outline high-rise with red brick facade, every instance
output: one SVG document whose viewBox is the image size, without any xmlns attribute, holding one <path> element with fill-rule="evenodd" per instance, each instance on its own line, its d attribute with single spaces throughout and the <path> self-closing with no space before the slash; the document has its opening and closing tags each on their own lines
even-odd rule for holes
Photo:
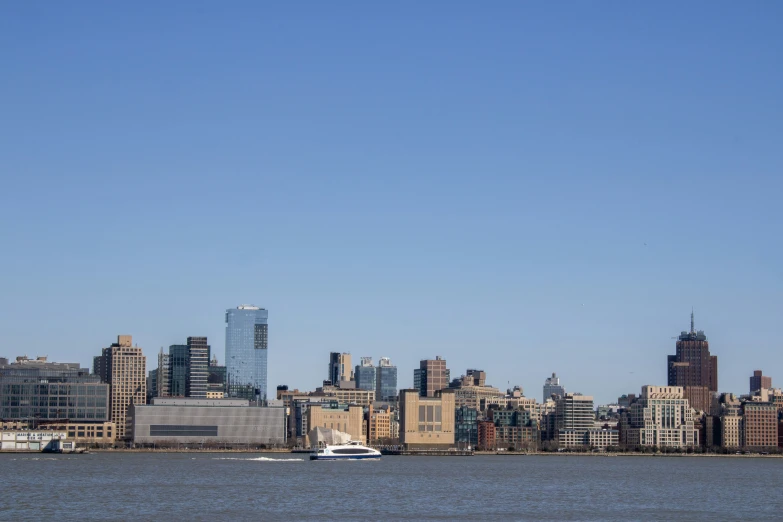
<svg viewBox="0 0 783 522">
<path fill-rule="evenodd" d="M 676 355 L 668 355 L 668 386 L 682 386 L 690 405 L 697 410 L 708 412 L 710 408 L 712 392 L 718 392 L 718 379 L 717 356 L 710 355 L 708 340 L 704 332 L 695 330 L 693 312 L 691 318 L 691 332 L 682 332 L 676 344 Z"/>
<path fill-rule="evenodd" d="M 750 392 L 751 394 L 762 389 L 768 389 L 772 388 L 772 384 L 771 377 L 763 376 L 762 370 L 755 370 L 753 374 L 750 378 Z"/>
</svg>

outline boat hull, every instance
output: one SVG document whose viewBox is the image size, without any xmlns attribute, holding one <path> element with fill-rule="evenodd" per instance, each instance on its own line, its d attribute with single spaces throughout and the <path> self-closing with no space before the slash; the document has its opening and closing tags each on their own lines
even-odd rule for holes
<svg viewBox="0 0 783 522">
<path fill-rule="evenodd" d="M 331 461 L 342 460 L 377 460 L 381 458 L 381 455 L 375 455 L 371 454 L 367 455 L 325 455 L 314 455 L 310 454 L 310 460 L 327 460 Z"/>
</svg>

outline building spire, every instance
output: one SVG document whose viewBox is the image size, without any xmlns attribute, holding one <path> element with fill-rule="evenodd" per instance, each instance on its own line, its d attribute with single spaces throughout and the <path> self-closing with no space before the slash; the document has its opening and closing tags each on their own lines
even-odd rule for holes
<svg viewBox="0 0 783 522">
<path fill-rule="evenodd" d="M 693 308 L 692 306 L 691 321 L 691 326 L 690 331 L 691 333 L 695 333 L 694 314 Z"/>
</svg>

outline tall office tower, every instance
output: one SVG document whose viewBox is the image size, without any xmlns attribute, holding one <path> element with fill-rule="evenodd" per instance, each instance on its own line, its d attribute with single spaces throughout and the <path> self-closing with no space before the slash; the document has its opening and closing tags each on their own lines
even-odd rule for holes
<svg viewBox="0 0 783 522">
<path fill-rule="evenodd" d="M 226 367 L 218 364 L 217 356 L 213 355 L 209 367 L 209 374 L 207 384 L 207 393 L 214 393 L 218 394 L 218 397 L 226 392 Z"/>
<path fill-rule="evenodd" d="M 556 399 L 555 422 L 555 427 L 558 437 L 559 444 L 564 447 L 584 446 L 589 429 L 594 427 L 595 413 L 593 406 L 593 397 L 574 393 L 566 393 Z"/>
<path fill-rule="evenodd" d="M 755 370 L 753 374 L 750 378 L 750 392 L 751 394 L 762 389 L 768 389 L 772 388 L 772 384 L 771 377 L 763 376 L 762 371 L 760 370 Z"/>
<path fill-rule="evenodd" d="M 146 358 L 143 354 L 141 348 L 132 346 L 132 337 L 128 335 L 120 335 L 117 342 L 102 350 L 102 355 L 95 358 L 95 369 L 103 381 L 110 384 L 110 420 L 115 423 L 117 440 L 123 440 L 125 433 L 127 413 L 129 404 L 144 405 L 146 401 Z"/>
<path fill-rule="evenodd" d="M 267 400 L 267 361 L 268 339 L 268 310 L 250 305 L 242 305 L 234 309 L 226 310 L 226 341 L 225 345 L 228 391 L 229 396 L 249 398 L 253 400 Z"/>
<path fill-rule="evenodd" d="M 171 345 L 169 348 L 169 392 L 171 397 L 185 397 L 187 392 L 187 382 L 189 349 L 187 345 Z"/>
<path fill-rule="evenodd" d="M 162 346 L 158 355 L 158 366 L 156 372 L 156 381 L 154 384 L 154 397 L 166 397 L 170 396 L 170 354 L 164 353 Z"/>
<path fill-rule="evenodd" d="M 420 360 L 420 369 L 414 370 L 414 387 L 418 389 L 421 397 L 434 397 L 436 391 L 448 388 L 450 380 L 450 372 L 446 367 L 446 360 L 441 358 L 439 355 L 433 360 Z"/>
<path fill-rule="evenodd" d="M 334 386 L 339 386 L 340 381 L 352 381 L 354 378 L 351 363 L 351 355 L 348 353 L 331 352 L 329 360 L 329 381 L 331 381 Z"/>
<path fill-rule="evenodd" d="M 543 401 L 546 402 L 546 400 L 551 399 L 552 395 L 561 396 L 561 397 L 565 395 L 565 391 L 564 387 L 560 383 L 560 379 L 555 375 L 557 374 L 553 372 L 551 377 L 547 378 L 543 386 Z"/>
<path fill-rule="evenodd" d="M 207 384 L 209 373 L 209 365 L 210 347 L 207 343 L 207 337 L 187 337 L 188 357 L 188 368 L 186 384 L 186 396 L 196 398 L 206 398 L 207 394 Z"/>
<path fill-rule="evenodd" d="M 373 361 L 371 357 L 360 357 L 361 364 L 356 366 L 354 375 L 357 389 L 370 390 L 376 391 L 376 370 L 373 365 Z"/>
<path fill-rule="evenodd" d="M 382 356 L 376 369 L 376 401 L 395 401 L 397 397 L 397 367 L 392 365 L 390 358 Z"/>
<path fill-rule="evenodd" d="M 717 356 L 710 356 L 708 340 L 704 332 L 695 330 L 694 323 L 694 315 L 692 311 L 691 318 L 691 332 L 682 331 L 676 344 L 676 355 L 668 355 L 668 386 L 682 386 L 684 390 L 684 397 L 688 400 L 691 407 L 701 411 L 709 412 L 711 403 L 711 392 L 718 392 L 718 384 Z"/>
</svg>

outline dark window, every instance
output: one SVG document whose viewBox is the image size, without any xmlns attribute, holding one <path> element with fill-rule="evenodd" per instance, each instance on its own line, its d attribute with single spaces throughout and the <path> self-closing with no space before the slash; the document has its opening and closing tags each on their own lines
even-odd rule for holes
<svg viewBox="0 0 783 522">
<path fill-rule="evenodd" d="M 218 426 L 192 425 L 150 425 L 150 436 L 157 436 L 174 437 L 178 436 L 185 437 L 190 436 L 194 437 L 198 436 L 205 437 L 217 437 L 218 433 Z"/>
</svg>

